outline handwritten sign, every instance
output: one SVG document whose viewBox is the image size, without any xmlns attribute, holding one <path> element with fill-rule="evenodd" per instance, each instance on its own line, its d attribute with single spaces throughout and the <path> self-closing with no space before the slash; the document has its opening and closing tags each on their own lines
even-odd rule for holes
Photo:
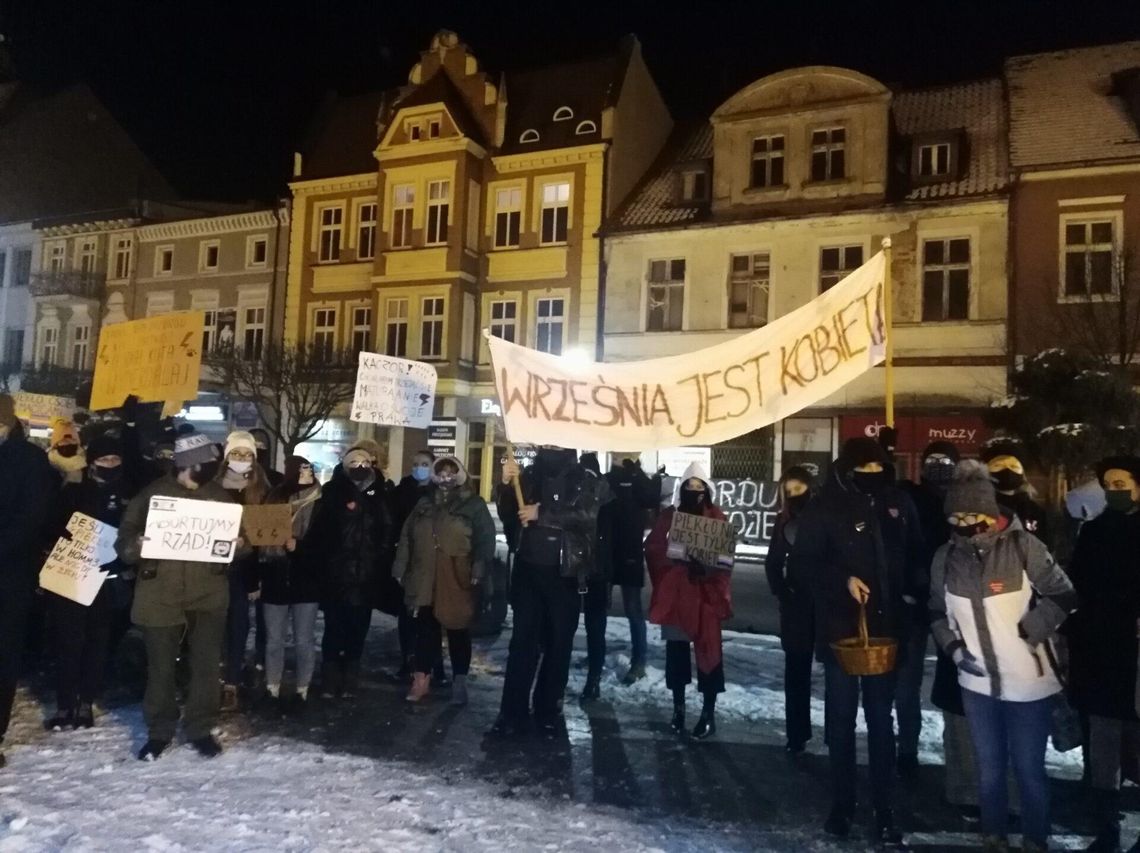
<svg viewBox="0 0 1140 853">
<path fill-rule="evenodd" d="M 733 567 L 736 538 L 736 532 L 731 522 L 678 511 L 674 513 L 668 537 L 667 553 L 670 558 L 678 560 L 693 559 L 707 566 L 729 569 Z"/>
<path fill-rule="evenodd" d="M 176 404 L 197 398 L 201 363 L 201 345 L 204 321 L 204 311 L 189 311 L 103 326 L 99 337 L 90 407 L 93 411 L 120 407 L 128 395 L 135 394 L 142 402 L 164 402 L 167 411 Z"/>
<path fill-rule="evenodd" d="M 723 511 L 736 531 L 738 540 L 751 545 L 765 544 L 770 542 L 779 513 L 779 484 L 775 482 L 766 482 L 751 480 L 713 480 L 711 484 L 716 505 Z"/>
<path fill-rule="evenodd" d="M 39 577 L 41 588 L 87 606 L 91 605 L 109 574 L 100 567 L 115 560 L 114 544 L 118 529 L 77 511 L 69 520 L 66 529 L 69 535 L 59 538 L 46 560 Z"/>
<path fill-rule="evenodd" d="M 250 544 L 256 546 L 284 546 L 292 535 L 292 512 L 289 504 L 265 504 L 244 507 L 242 517 L 243 535 Z"/>
<path fill-rule="evenodd" d="M 76 404 L 73 398 L 42 394 L 38 394 L 20 391 L 13 394 L 13 400 L 17 417 L 28 422 L 34 426 L 50 426 L 56 418 L 71 419 L 76 409 Z"/>
<path fill-rule="evenodd" d="M 509 441 L 620 452 L 694 445 L 709 446 L 749 432 L 789 416 L 835 392 L 883 360 L 886 337 L 882 300 L 885 263 L 881 252 L 823 294 L 760 329 L 696 352 L 635 362 L 584 364 L 514 344 L 488 335 L 497 392 Z"/>
<path fill-rule="evenodd" d="M 421 362 L 377 354 L 362 352 L 359 356 L 356 390 L 351 410 L 351 419 L 355 421 L 421 429 L 425 429 L 431 421 L 438 375 L 435 367 Z"/>
<path fill-rule="evenodd" d="M 159 496 L 151 496 L 149 504 L 142 551 L 142 558 L 150 559 L 221 563 L 229 563 L 233 558 L 236 540 L 240 535 L 242 507 L 236 504 Z"/>
</svg>

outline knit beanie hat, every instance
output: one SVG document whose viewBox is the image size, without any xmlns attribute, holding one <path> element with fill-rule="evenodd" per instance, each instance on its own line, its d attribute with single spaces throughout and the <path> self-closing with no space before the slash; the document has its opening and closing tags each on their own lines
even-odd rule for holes
<svg viewBox="0 0 1140 853">
<path fill-rule="evenodd" d="M 50 447 L 55 448 L 63 444 L 74 444 L 78 445 L 80 443 L 78 430 L 72 422 L 63 418 L 56 418 L 52 424 L 52 432 L 50 442 Z"/>
<path fill-rule="evenodd" d="M 980 454 L 982 462 L 987 463 L 1000 456 L 1011 456 L 1025 463 L 1023 446 L 1016 442 L 1005 437 L 988 441 L 983 447 Z"/>
<path fill-rule="evenodd" d="M 986 465 L 976 460 L 964 460 L 958 464 L 953 482 L 949 485 L 944 504 L 944 514 L 948 516 L 958 513 L 969 513 L 982 514 L 995 518 L 1000 515 L 994 487 Z"/>
<path fill-rule="evenodd" d="M 188 425 L 184 425 L 180 430 L 174 442 L 174 463 L 176 468 L 183 469 L 188 469 L 200 464 L 217 460 L 218 456 L 217 448 L 209 438 Z"/>
<path fill-rule="evenodd" d="M 91 439 L 86 449 L 86 459 L 92 462 L 104 456 L 117 456 L 121 458 L 124 452 L 122 442 L 107 431 Z"/>
<path fill-rule="evenodd" d="M 886 466 L 889 462 L 886 452 L 874 438 L 866 437 L 852 437 L 845 442 L 841 453 L 841 459 L 849 468 L 854 469 L 872 463 L 876 463 Z"/>
<path fill-rule="evenodd" d="M 1140 457 L 1129 455 L 1117 455 L 1104 458 L 1096 465 L 1096 472 L 1099 483 L 1103 486 L 1106 473 L 1110 470 L 1121 470 L 1129 472 L 1136 481 L 1140 484 Z"/>
<path fill-rule="evenodd" d="M 372 462 L 371 456 L 366 449 L 355 447 L 345 453 L 341 460 L 345 468 L 352 467 L 354 463 L 363 462 L 371 467 Z"/>
<path fill-rule="evenodd" d="M 796 465 L 786 469 L 780 479 L 781 482 L 786 482 L 790 480 L 801 482 L 810 487 L 814 484 L 814 479 L 812 473 L 806 468 L 802 466 Z"/>
<path fill-rule="evenodd" d="M 956 445 L 949 441 L 939 440 L 930 443 L 923 451 L 922 458 L 924 460 L 933 455 L 938 454 L 945 456 L 955 463 L 959 462 L 960 458 L 960 453 Z"/>
<path fill-rule="evenodd" d="M 353 445 L 352 450 L 363 450 L 369 455 L 370 461 L 375 467 L 383 469 L 387 467 L 388 458 L 386 450 L 375 440 L 364 438 L 366 439 L 360 439 Z"/>
<path fill-rule="evenodd" d="M 224 455 L 227 459 L 232 450 L 239 449 L 245 449 L 255 455 L 257 451 L 256 442 L 253 436 L 248 431 L 237 430 L 230 433 L 226 440 L 224 448 Z"/>
</svg>

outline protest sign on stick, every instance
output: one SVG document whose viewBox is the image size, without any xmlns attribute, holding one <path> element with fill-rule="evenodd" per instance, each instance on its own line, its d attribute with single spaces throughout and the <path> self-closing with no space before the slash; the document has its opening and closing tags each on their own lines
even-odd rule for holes
<svg viewBox="0 0 1140 853">
<path fill-rule="evenodd" d="M 356 389 L 351 411 L 351 419 L 355 421 L 421 429 L 426 429 L 431 421 L 438 375 L 434 366 L 421 362 L 361 351 L 359 355 Z"/>
<path fill-rule="evenodd" d="M 149 503 L 142 552 L 142 558 L 151 559 L 222 563 L 228 563 L 232 560 L 241 525 L 242 507 L 237 504 L 160 496 L 152 496 Z"/>
<path fill-rule="evenodd" d="M 12 395 L 17 417 L 28 422 L 33 426 L 42 427 L 50 426 L 58 417 L 69 421 L 73 417 L 76 407 L 74 398 L 19 391 Z"/>
<path fill-rule="evenodd" d="M 135 395 L 143 402 L 164 402 L 166 412 L 177 411 L 183 401 L 197 399 L 201 365 L 201 345 L 204 321 L 204 311 L 188 311 L 104 326 L 100 332 L 96 357 L 90 407 L 92 411 L 120 407 L 128 395 Z"/>
<path fill-rule="evenodd" d="M 736 539 L 736 530 L 730 521 L 677 511 L 674 515 L 668 536 L 667 554 L 671 559 L 680 560 L 693 559 L 707 566 L 728 569 L 733 568 Z"/>
<path fill-rule="evenodd" d="M 289 504 L 263 504 L 244 507 L 242 517 L 243 536 L 252 546 L 284 546 L 292 535 L 292 512 Z"/>
<path fill-rule="evenodd" d="M 114 544 L 118 529 L 77 511 L 72 516 L 66 527 L 68 535 L 59 538 L 45 562 L 39 577 L 41 587 L 85 606 L 91 606 L 109 573 L 100 568 L 115 559 Z"/>
</svg>

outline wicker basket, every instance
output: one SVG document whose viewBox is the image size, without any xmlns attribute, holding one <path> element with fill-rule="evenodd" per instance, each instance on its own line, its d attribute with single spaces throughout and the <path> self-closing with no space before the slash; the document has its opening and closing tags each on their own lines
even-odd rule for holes
<svg viewBox="0 0 1140 853">
<path fill-rule="evenodd" d="M 868 637 L 865 603 L 859 602 L 859 636 L 845 639 L 832 643 L 831 647 L 845 673 L 852 676 L 869 676 L 887 674 L 895 669 L 897 650 L 897 641 L 892 638 Z"/>
</svg>

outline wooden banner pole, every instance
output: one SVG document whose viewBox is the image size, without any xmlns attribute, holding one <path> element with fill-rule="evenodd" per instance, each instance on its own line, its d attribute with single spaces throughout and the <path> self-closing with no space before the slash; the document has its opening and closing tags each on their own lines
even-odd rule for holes
<svg viewBox="0 0 1140 853">
<path fill-rule="evenodd" d="M 894 337 L 892 324 L 893 304 L 892 282 L 891 277 L 892 251 L 891 238 L 883 238 L 882 245 L 884 256 L 883 297 L 884 313 L 884 325 L 886 337 L 885 358 L 885 415 L 886 425 L 891 428 L 895 427 L 893 354 L 894 348 Z"/>
</svg>

